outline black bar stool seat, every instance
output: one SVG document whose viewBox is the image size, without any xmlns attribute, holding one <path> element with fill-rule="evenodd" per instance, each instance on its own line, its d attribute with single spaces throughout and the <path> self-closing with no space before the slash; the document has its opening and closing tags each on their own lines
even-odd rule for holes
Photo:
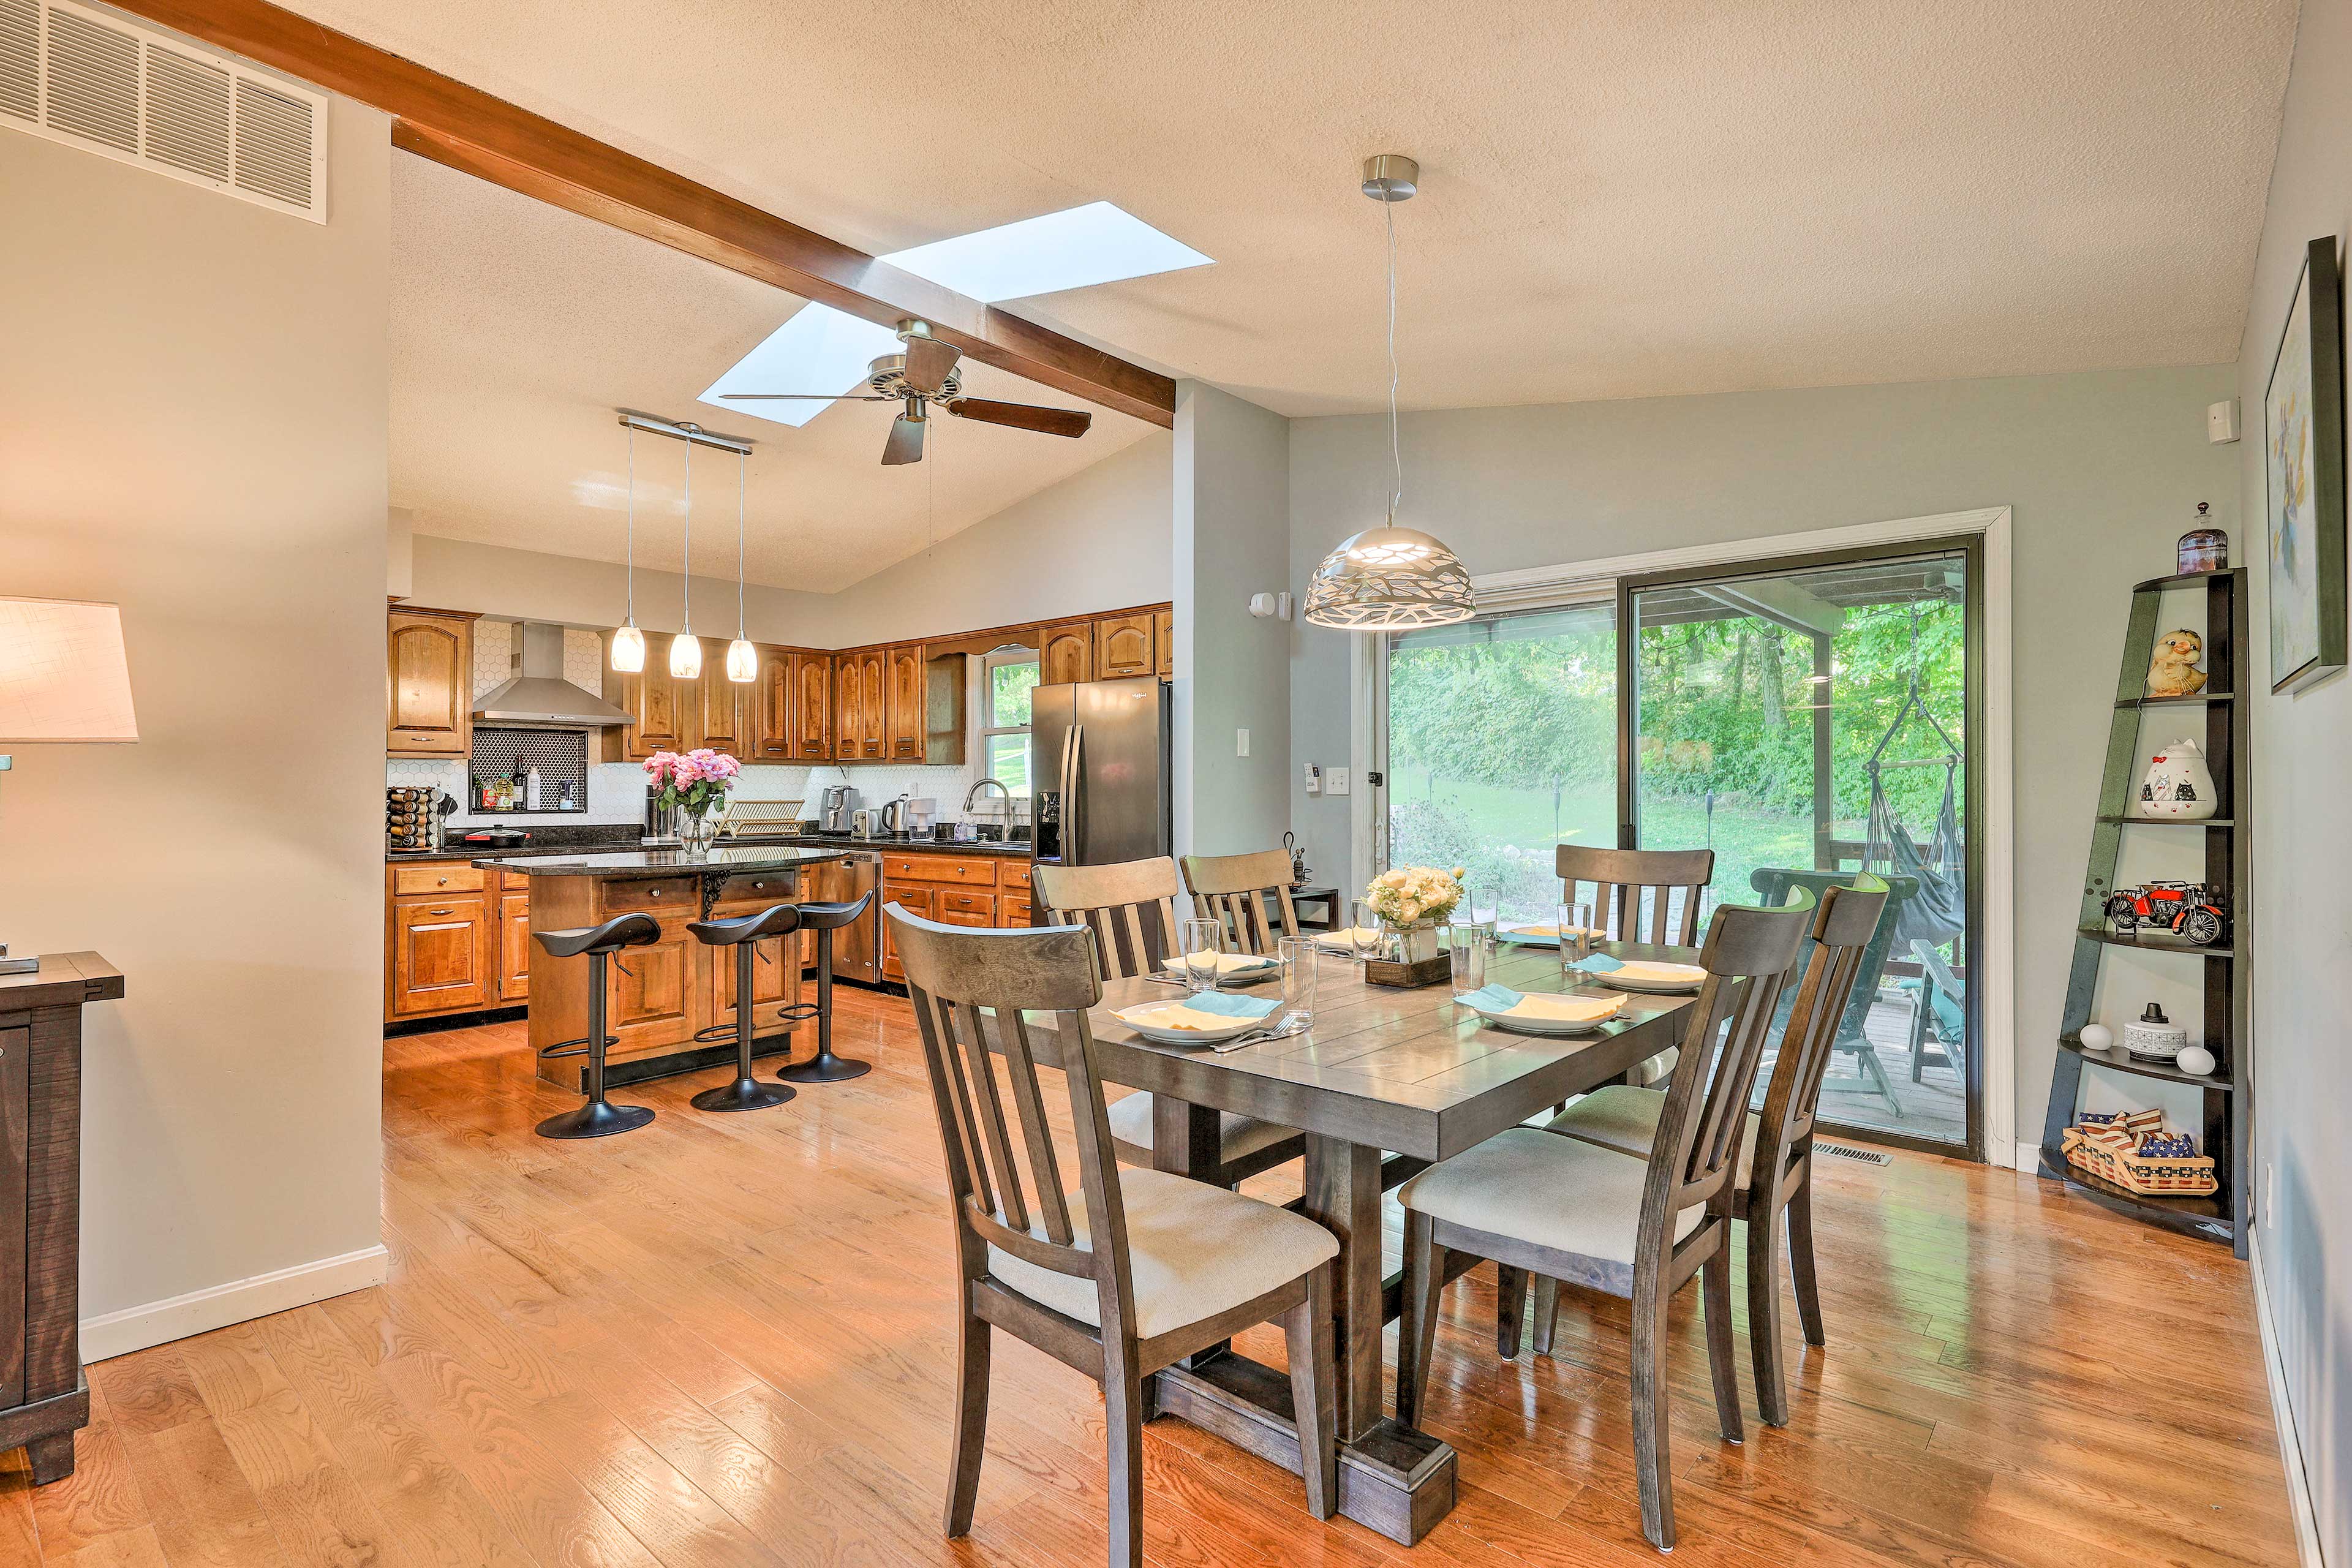
<svg viewBox="0 0 2352 1568">
<path fill-rule="evenodd" d="M 803 903 L 797 907 L 802 928 L 814 931 L 817 952 L 817 997 L 814 1005 L 803 1004 L 800 1016 L 814 1016 L 818 1026 L 818 1051 L 810 1060 L 783 1068 L 778 1074 L 781 1080 L 802 1083 L 840 1081 L 859 1077 L 872 1070 L 870 1062 L 840 1058 L 832 1052 L 833 933 L 854 923 L 867 912 L 876 896 L 870 890 L 854 900 Z"/>
<path fill-rule="evenodd" d="M 539 1052 L 543 1060 L 586 1055 L 585 1102 L 575 1110 L 551 1117 L 536 1126 L 538 1135 L 552 1139 L 579 1139 L 606 1136 L 640 1128 L 656 1119 L 651 1108 L 613 1105 L 606 1100 L 604 1079 L 607 1047 L 618 1038 L 606 1033 L 607 999 L 606 963 L 611 955 L 631 946 L 650 944 L 660 938 L 659 923 L 643 913 L 625 913 L 597 925 L 532 933 L 541 949 L 555 959 L 586 956 L 591 965 L 587 1003 L 588 1034 L 581 1039 L 560 1042 Z"/>
<path fill-rule="evenodd" d="M 793 1099 L 796 1092 L 787 1085 L 764 1083 L 753 1076 L 752 1060 L 756 1021 L 753 999 L 755 963 L 767 961 L 755 950 L 758 941 L 792 935 L 802 928 L 802 906 L 777 904 L 751 916 L 690 922 L 687 929 L 707 946 L 734 948 L 736 971 L 736 1018 L 732 1026 L 715 1026 L 699 1033 L 697 1038 L 722 1038 L 731 1032 L 737 1047 L 737 1075 L 731 1083 L 713 1087 L 691 1097 L 690 1105 L 705 1111 L 740 1111 L 772 1108 Z M 788 1021 L 801 1016 L 789 1010 L 784 1016 Z"/>
</svg>

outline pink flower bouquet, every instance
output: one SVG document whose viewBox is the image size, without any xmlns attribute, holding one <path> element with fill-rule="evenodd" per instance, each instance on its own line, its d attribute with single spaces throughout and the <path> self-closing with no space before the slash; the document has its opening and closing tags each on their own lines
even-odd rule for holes
<svg viewBox="0 0 2352 1568">
<path fill-rule="evenodd" d="M 698 748 L 682 754 L 666 751 L 656 752 L 643 764 L 651 780 L 659 786 L 658 804 L 666 808 L 682 805 L 698 816 L 713 813 L 724 806 L 728 791 L 740 773 L 740 764 L 734 757 L 705 748 Z"/>
</svg>

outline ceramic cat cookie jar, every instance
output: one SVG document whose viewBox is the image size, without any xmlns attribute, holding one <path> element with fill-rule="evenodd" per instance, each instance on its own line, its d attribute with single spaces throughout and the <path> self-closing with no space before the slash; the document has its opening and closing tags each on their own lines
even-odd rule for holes
<svg viewBox="0 0 2352 1568">
<path fill-rule="evenodd" d="M 2144 818 L 2201 820 L 2214 816 L 2217 806 L 2215 784 L 2198 744 L 2185 737 L 2162 747 L 2152 757 L 2138 795 L 2137 815 Z"/>
</svg>

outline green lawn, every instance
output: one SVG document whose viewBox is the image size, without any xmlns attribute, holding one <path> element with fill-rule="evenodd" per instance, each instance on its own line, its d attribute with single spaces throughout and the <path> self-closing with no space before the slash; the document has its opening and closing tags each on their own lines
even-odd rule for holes
<svg viewBox="0 0 2352 1568">
<path fill-rule="evenodd" d="M 1553 869 L 1552 845 L 1562 842 L 1608 847 L 1616 844 L 1614 786 L 1595 785 L 1559 794 L 1433 778 L 1425 768 L 1406 763 L 1393 769 L 1390 787 L 1393 828 L 1392 864 L 1466 865 L 1480 905 L 1497 899 L 1507 918 L 1548 917 L 1556 906 L 1559 886 Z M 1717 803 L 1710 826 L 1704 800 L 1668 796 L 1644 802 L 1642 840 L 1654 847 L 1713 847 L 1719 857 L 1713 885 L 1719 896 L 1738 901 L 1750 896 L 1749 872 L 1761 866 L 1811 866 L 1813 850 L 1811 818 Z"/>
</svg>

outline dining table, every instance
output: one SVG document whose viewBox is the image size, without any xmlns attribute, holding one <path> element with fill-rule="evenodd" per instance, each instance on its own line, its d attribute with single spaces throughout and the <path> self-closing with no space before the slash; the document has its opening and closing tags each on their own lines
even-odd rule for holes
<svg viewBox="0 0 2352 1568">
<path fill-rule="evenodd" d="M 1687 994 L 1612 993 L 1604 977 L 1565 973 L 1558 948 L 1503 942 L 1490 956 L 1486 979 L 1521 992 L 1626 996 L 1620 1013 L 1588 1034 L 1544 1037 L 1505 1031 L 1454 998 L 1451 984 L 1401 989 L 1366 983 L 1360 963 L 1337 952 L 1319 955 L 1311 1027 L 1302 1033 L 1228 1050 L 1152 1043 L 1118 1021 L 1119 1010 L 1181 994 L 1162 981 L 1139 976 L 1110 980 L 1087 1016 L 1101 1079 L 1153 1094 L 1153 1166 L 1178 1174 L 1206 1176 L 1219 1166 L 1221 1114 L 1229 1111 L 1302 1131 L 1306 1139 L 1300 1212 L 1328 1227 L 1339 1242 L 1333 1294 L 1339 1397 L 1339 1512 L 1403 1545 L 1415 1543 L 1454 1506 L 1457 1458 L 1449 1444 L 1383 1413 L 1381 1331 L 1401 1313 L 1402 1276 L 1383 1269 L 1381 1194 L 1413 1175 L 1570 1098 L 1633 1077 L 1643 1061 L 1675 1046 Z M 1296 1472 L 1300 1463 L 1287 1374 L 1222 1345 L 1148 1379 L 1146 1414 L 1186 1420 Z M 1692 948 L 1604 941 L 1593 950 L 1619 959 L 1696 963 Z M 1033 1015 L 1033 1045 L 1042 1061 L 1059 1056 L 1048 1016 Z M 1462 1273 L 1477 1261 L 1459 1254 Z"/>
</svg>

